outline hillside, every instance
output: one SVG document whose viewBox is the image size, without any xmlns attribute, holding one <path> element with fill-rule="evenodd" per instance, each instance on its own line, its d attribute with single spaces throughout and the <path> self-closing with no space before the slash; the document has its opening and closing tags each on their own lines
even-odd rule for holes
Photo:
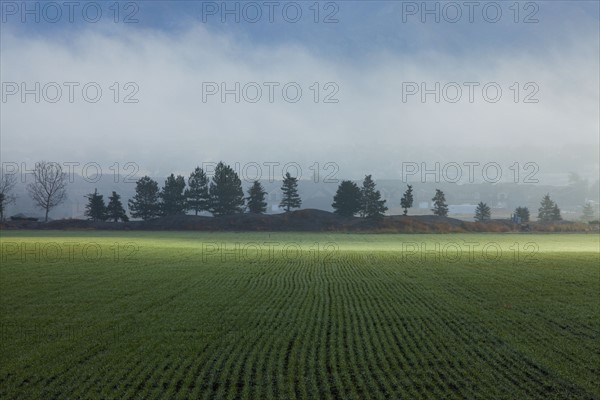
<svg viewBox="0 0 600 400">
<path fill-rule="evenodd" d="M 268 215 L 240 214 L 227 216 L 215 217 L 184 215 L 164 217 L 148 221 L 134 221 L 126 223 L 96 222 L 77 219 L 66 219 L 51 221 L 47 223 L 34 221 L 7 221 L 0 225 L 2 229 L 88 230 L 149 230 L 153 231 L 170 230 L 218 231 L 293 231 L 316 232 L 362 232 L 385 233 L 449 233 L 472 232 L 502 232 L 521 231 L 520 227 L 507 220 L 494 220 L 484 223 L 468 222 L 452 218 L 429 215 L 423 216 L 386 216 L 380 220 L 372 220 L 355 217 L 343 217 L 330 212 L 313 209 L 305 209 L 287 213 Z M 530 223 L 529 231 L 548 232 L 578 232 L 595 230 L 590 225 L 570 222 L 550 225 L 535 223 Z"/>
</svg>

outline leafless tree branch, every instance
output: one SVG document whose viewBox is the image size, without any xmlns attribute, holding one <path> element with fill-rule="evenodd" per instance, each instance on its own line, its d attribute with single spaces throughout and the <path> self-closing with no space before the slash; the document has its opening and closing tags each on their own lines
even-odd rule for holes
<svg viewBox="0 0 600 400">
<path fill-rule="evenodd" d="M 61 203 L 66 199 L 66 194 L 67 174 L 62 169 L 61 165 L 55 162 L 39 161 L 35 166 L 33 173 L 33 183 L 28 184 L 27 189 L 35 203 L 41 208 L 45 210 L 45 221 L 47 221 L 49 210 Z"/>
</svg>

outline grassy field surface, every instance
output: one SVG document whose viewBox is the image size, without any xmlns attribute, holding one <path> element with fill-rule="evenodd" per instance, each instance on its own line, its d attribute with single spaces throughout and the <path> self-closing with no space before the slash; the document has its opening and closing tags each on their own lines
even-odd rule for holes
<svg viewBox="0 0 600 400">
<path fill-rule="evenodd" d="M 600 244 L 598 235 L 574 234 L 531 235 L 505 234 L 401 235 L 259 233 L 1 231 L 0 243 L 0 399 L 89 398 L 235 398 L 278 399 L 282 398 L 501 399 L 600 399 Z"/>
</svg>

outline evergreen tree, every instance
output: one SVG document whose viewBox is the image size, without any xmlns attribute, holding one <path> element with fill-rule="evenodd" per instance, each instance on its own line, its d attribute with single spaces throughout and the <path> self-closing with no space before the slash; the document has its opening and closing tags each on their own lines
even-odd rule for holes
<svg viewBox="0 0 600 400">
<path fill-rule="evenodd" d="M 361 205 L 360 214 L 362 217 L 373 218 L 381 218 L 388 209 L 385 205 L 386 201 L 381 199 L 381 194 L 376 188 L 375 182 L 372 179 L 371 175 L 366 175 L 361 190 Z"/>
<path fill-rule="evenodd" d="M 446 217 L 448 214 L 448 208 L 443 191 L 436 189 L 436 193 L 435 195 L 432 199 L 434 208 L 432 210 L 434 215 Z"/>
<path fill-rule="evenodd" d="M 526 207 L 516 207 L 514 215 L 519 218 L 521 223 L 528 223 L 530 220 L 530 212 L 528 208 Z"/>
<path fill-rule="evenodd" d="M 226 165 L 222 162 L 219 162 L 215 169 L 215 172 L 209 187 L 210 203 L 210 211 L 216 216 L 225 215 L 229 215 L 243 212 L 244 202 L 244 195 L 240 180 L 237 173 L 228 165 Z"/>
<path fill-rule="evenodd" d="M 133 218 L 141 218 L 144 220 L 148 220 L 156 217 L 160 214 L 159 193 L 158 183 L 149 177 L 145 176 L 136 181 L 136 193 L 133 199 L 129 199 L 129 207 Z"/>
<path fill-rule="evenodd" d="M 88 204 L 86 206 L 84 215 L 94 222 L 98 221 L 102 221 L 106 220 L 106 206 L 102 195 L 98 194 L 97 189 L 95 189 L 94 193 L 89 194 L 85 196 L 88 200 Z"/>
<path fill-rule="evenodd" d="M 254 181 L 253 184 L 248 191 L 247 203 L 248 207 L 248 212 L 256 214 L 262 214 L 266 212 L 267 204 L 265 200 L 266 192 L 262 185 L 259 181 Z"/>
<path fill-rule="evenodd" d="M 291 176 L 288 171 L 285 177 L 281 188 L 282 192 L 282 199 L 280 203 L 280 207 L 284 209 L 287 213 L 293 208 L 299 208 L 301 205 L 301 199 L 298 194 L 297 187 L 297 178 Z"/>
<path fill-rule="evenodd" d="M 179 175 L 176 177 L 172 173 L 166 180 L 164 186 L 159 195 L 162 200 L 161 207 L 162 215 L 173 215 L 184 214 L 186 209 L 186 198 L 184 194 L 185 188 L 185 180 L 183 176 Z"/>
<path fill-rule="evenodd" d="M 413 205 L 413 192 L 412 187 L 411 185 L 407 185 L 407 189 L 402 198 L 401 199 L 401 206 L 404 210 L 403 215 L 407 215 L 408 209 L 412 207 Z"/>
<path fill-rule="evenodd" d="M 549 194 L 546 194 L 541 201 L 541 205 L 538 211 L 538 221 L 545 223 L 555 222 L 561 220 L 562 218 L 560 214 L 560 210 L 558 206 L 555 202 L 551 200 Z"/>
<path fill-rule="evenodd" d="M 476 209 L 475 214 L 475 221 L 480 222 L 486 221 L 491 219 L 491 210 L 489 206 L 485 203 L 481 202 L 479 202 Z"/>
<path fill-rule="evenodd" d="M 589 202 L 587 202 L 583 207 L 582 211 L 582 215 L 581 219 L 584 221 L 588 222 L 594 219 L 594 210 L 593 205 Z"/>
<path fill-rule="evenodd" d="M 561 212 L 557 204 L 555 203 L 552 209 L 552 213 L 551 214 L 552 218 L 552 222 L 556 222 L 562 220 L 561 213 Z"/>
<path fill-rule="evenodd" d="M 345 180 L 340 183 L 336 192 L 332 206 L 334 209 L 334 213 L 344 216 L 350 217 L 353 216 L 361 210 L 361 191 L 357 184 L 349 180 Z"/>
<path fill-rule="evenodd" d="M 127 216 L 120 199 L 120 194 L 119 196 L 114 190 L 109 198 L 109 202 L 106 208 L 107 212 L 106 215 L 108 219 L 117 222 L 120 220 L 124 222 L 128 222 L 129 218 Z"/>
<path fill-rule="evenodd" d="M 209 211 L 210 207 L 209 184 L 209 180 L 206 174 L 202 168 L 198 167 L 190 174 L 188 181 L 188 189 L 185 190 L 185 195 L 187 202 L 187 206 L 188 210 L 194 211 L 196 216 L 200 211 Z"/>
</svg>

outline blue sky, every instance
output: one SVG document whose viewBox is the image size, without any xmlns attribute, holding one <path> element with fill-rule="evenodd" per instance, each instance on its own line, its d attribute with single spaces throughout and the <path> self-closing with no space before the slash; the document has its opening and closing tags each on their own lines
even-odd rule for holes
<svg viewBox="0 0 600 400">
<path fill-rule="evenodd" d="M 376 1 L 319 2 L 319 23 L 314 22 L 314 1 L 296 2 L 304 13 L 297 23 L 286 22 L 281 9 L 290 2 L 277 2 L 273 23 L 268 22 L 266 2 L 238 2 L 240 8 L 258 5 L 264 14 L 256 24 L 227 15 L 228 22 L 221 23 L 222 2 L 152 1 L 119 3 L 119 23 L 114 23 L 114 1 L 99 2 L 103 15 L 97 24 L 84 20 L 78 9 L 71 24 L 65 13 L 57 24 L 47 22 L 54 14 L 40 15 L 41 20 L 21 22 L 21 2 L 3 2 L 0 44 L 2 82 L 44 85 L 49 82 L 97 82 L 103 89 L 102 101 L 91 104 L 83 100 L 50 102 L 20 101 L 19 94 L 8 96 L 2 104 L 1 139 L 3 160 L 69 159 L 100 160 L 103 165 L 134 160 L 152 174 L 191 169 L 199 160 L 267 161 L 273 158 L 310 165 L 314 162 L 336 161 L 348 177 L 359 177 L 367 171 L 396 178 L 395 163 L 402 159 L 433 160 L 460 155 L 458 162 L 479 158 L 526 162 L 555 152 L 519 152 L 523 148 L 579 146 L 588 150 L 599 144 L 599 1 L 478 2 L 470 23 L 465 2 L 427 2 L 427 7 L 440 7 L 440 22 L 431 14 L 424 23 L 420 21 L 422 2 Z M 273 82 L 284 84 L 296 81 L 303 90 L 302 101 L 249 102 L 219 101 L 218 95 L 203 103 L 204 83 Z M 480 87 L 493 81 L 504 90 L 502 100 L 492 104 L 478 96 L 472 104 L 463 96 L 458 103 L 432 101 L 432 95 L 421 102 L 418 94 L 402 102 L 406 82 L 445 85 L 452 82 L 477 82 Z M 136 104 L 110 103 L 112 83 L 118 82 L 121 98 L 129 91 L 123 85 L 133 82 L 138 87 Z M 598 166 L 597 153 L 591 152 L 571 166 L 570 170 L 593 171 Z M 336 84 L 335 104 L 323 104 L 324 85 Z M 319 82 L 320 102 L 311 101 L 313 83 Z M 133 10 L 138 23 L 123 23 L 123 18 Z M 497 4 L 503 14 L 495 24 L 485 19 L 494 17 Z M 453 18 L 456 4 L 463 14 L 456 23 L 446 21 Z M 523 98 L 531 93 L 538 103 L 524 105 Z M 519 102 L 513 101 L 514 83 L 518 83 Z M 323 23 L 323 19 L 332 13 L 337 23 Z M 498 149 L 491 153 L 474 148 Z M 547 159 L 549 169 L 557 165 Z M 528 17 L 539 22 L 524 23 Z"/>
<path fill-rule="evenodd" d="M 516 8 L 515 1 L 481 2 L 472 6 L 473 22 L 469 21 L 467 2 L 430 2 L 423 6 L 426 2 L 386 1 L 320 1 L 317 18 L 315 1 L 281 2 L 269 7 L 265 1 L 150 1 L 120 2 L 118 22 L 130 29 L 155 30 L 166 32 L 176 32 L 187 29 L 190 24 L 199 23 L 216 33 L 231 34 L 251 45 L 275 45 L 285 43 L 301 43 L 319 51 L 350 56 L 365 54 L 374 49 L 385 49 L 392 52 L 409 53 L 426 49 L 454 52 L 485 51 L 491 46 L 498 48 L 515 47 L 536 48 L 570 34 L 577 28 L 598 28 L 599 1 L 521 1 Z M 3 29 L 13 29 L 25 35 L 71 35 L 80 30 L 89 29 L 95 25 L 110 24 L 115 16 L 114 1 L 95 2 L 101 5 L 102 17 L 98 23 L 91 24 L 83 20 L 81 6 L 74 8 L 74 23 L 68 22 L 68 7 L 61 6 L 62 16 L 57 23 L 51 23 L 55 13 L 53 8 L 44 9 L 43 3 L 39 2 L 40 23 L 31 23 L 36 16 L 30 14 L 25 16 L 27 23 L 21 23 L 23 8 L 20 2 L 3 2 Z M 288 7 L 285 14 L 282 7 L 292 3 L 300 6 L 303 16 L 293 23 L 286 21 L 286 17 L 293 21 L 297 7 Z M 483 9 L 485 4 L 500 4 L 501 15 L 497 22 L 491 23 L 495 18 L 496 6 Z M 426 13 L 424 7 L 434 8 L 438 4 L 440 22 L 436 23 L 434 14 Z M 18 9 L 9 13 L 7 3 L 16 3 Z M 463 15 L 454 22 L 457 8 L 448 4 L 457 5 Z M 262 15 L 253 23 L 257 4 Z M 234 14 L 225 11 L 239 9 L 239 24 Z M 269 22 L 269 9 L 273 10 L 273 22 Z M 93 18 L 96 8 L 90 8 L 88 14 Z M 35 8 L 34 1 L 28 7 Z M 425 24 L 419 20 L 426 17 Z M 130 21 L 122 23 L 128 17 Z"/>
</svg>

